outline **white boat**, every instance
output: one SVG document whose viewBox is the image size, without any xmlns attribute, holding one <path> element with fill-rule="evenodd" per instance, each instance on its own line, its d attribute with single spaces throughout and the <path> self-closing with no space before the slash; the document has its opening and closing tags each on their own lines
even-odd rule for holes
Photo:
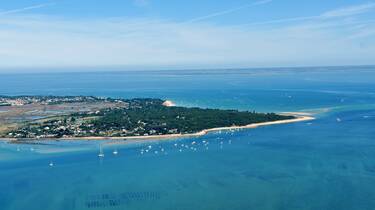
<svg viewBox="0 0 375 210">
<path fill-rule="evenodd" d="M 104 156 L 103 150 L 101 145 L 99 145 L 99 152 L 98 157 L 103 158 L 101 157 L 105 157 Z"/>
<path fill-rule="evenodd" d="M 49 164 L 50 167 L 53 167 L 54 165 L 53 161 L 52 163 L 51 161 Z"/>
<path fill-rule="evenodd" d="M 114 155 L 117 155 L 118 153 L 117 149 L 116 148 L 113 152 Z"/>
</svg>

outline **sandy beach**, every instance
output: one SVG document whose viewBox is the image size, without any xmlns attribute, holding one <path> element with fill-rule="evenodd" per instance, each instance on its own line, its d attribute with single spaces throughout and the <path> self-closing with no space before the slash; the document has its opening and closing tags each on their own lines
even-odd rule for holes
<svg viewBox="0 0 375 210">
<path fill-rule="evenodd" d="M 293 114 L 296 118 L 294 119 L 282 120 L 270 122 L 258 123 L 251 124 L 243 126 L 220 127 L 216 128 L 206 129 L 196 133 L 188 134 L 178 134 L 158 135 L 142 136 L 120 137 L 73 137 L 54 139 L 36 139 L 39 140 L 63 140 L 67 141 L 78 140 L 94 140 L 92 141 L 99 140 L 131 140 L 127 143 L 133 142 L 131 143 L 137 143 L 142 142 L 148 140 L 164 140 L 180 138 L 197 137 L 205 135 L 212 132 L 225 131 L 231 130 L 246 129 L 251 129 L 263 126 L 267 126 L 280 124 L 284 124 L 300 122 L 305 121 L 310 121 L 315 119 L 314 117 L 309 115 L 305 115 L 306 113 L 293 112 Z M 9 141 L 15 141 L 18 139 L 12 138 L 4 138 L 0 140 Z M 32 140 L 37 140 L 35 139 L 29 139 Z"/>
</svg>

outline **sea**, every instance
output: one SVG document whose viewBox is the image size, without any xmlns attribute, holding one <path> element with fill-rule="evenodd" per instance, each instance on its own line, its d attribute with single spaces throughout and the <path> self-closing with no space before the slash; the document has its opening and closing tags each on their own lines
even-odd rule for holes
<svg viewBox="0 0 375 210">
<path fill-rule="evenodd" d="M 134 210 L 335 210 L 375 210 L 375 66 L 346 67 L 330 67 L 250 69 L 176 70 L 154 71 L 104 71 L 73 73 L 0 73 L 0 95 L 82 95 L 121 98 L 159 98 L 171 100 L 179 106 L 246 110 L 264 112 L 308 112 L 317 118 L 313 121 L 267 126 L 254 129 L 217 132 L 200 137 L 175 139 L 134 144 L 121 144 L 109 141 L 48 141 L 31 144 L 10 144 L 0 140 L 0 210 L 7 210 Z M 104 157 L 98 158 L 99 146 L 103 149 Z"/>
</svg>

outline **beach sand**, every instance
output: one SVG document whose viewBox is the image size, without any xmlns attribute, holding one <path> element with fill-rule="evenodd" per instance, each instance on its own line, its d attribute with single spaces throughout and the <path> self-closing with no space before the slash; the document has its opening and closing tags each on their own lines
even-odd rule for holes
<svg viewBox="0 0 375 210">
<path fill-rule="evenodd" d="M 36 139 L 39 140 L 63 140 L 67 141 L 80 140 L 115 140 L 122 141 L 127 140 L 126 143 L 138 143 L 151 141 L 156 140 L 168 140 L 180 138 L 197 137 L 205 135 L 212 132 L 225 131 L 231 130 L 246 129 L 251 129 L 263 126 L 267 126 L 280 124 L 284 124 L 300 122 L 305 121 L 310 121 L 316 119 L 312 116 L 308 115 L 308 116 L 304 113 L 293 112 L 293 114 L 296 118 L 294 119 L 282 120 L 270 122 L 256 123 L 243 126 L 220 127 L 216 128 L 206 129 L 196 133 L 188 134 L 176 134 L 158 135 L 142 136 L 120 137 L 73 137 L 54 139 Z M 9 141 L 15 141 L 18 139 L 8 138 L 0 139 L 0 140 Z M 291 114 L 290 112 L 287 114 Z M 34 139 L 29 139 L 32 140 Z"/>
</svg>

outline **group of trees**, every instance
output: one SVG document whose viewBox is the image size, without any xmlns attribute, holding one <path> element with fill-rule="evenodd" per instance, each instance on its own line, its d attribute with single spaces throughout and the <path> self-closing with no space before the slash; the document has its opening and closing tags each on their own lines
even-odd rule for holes
<svg viewBox="0 0 375 210">
<path fill-rule="evenodd" d="M 138 127 L 142 127 L 146 130 L 155 130 L 164 133 L 171 130 L 177 130 L 178 133 L 190 133 L 199 131 L 210 128 L 231 126 L 235 125 L 240 126 L 256 123 L 289 119 L 294 118 L 291 116 L 284 116 L 271 113 L 242 112 L 234 110 L 205 109 L 197 108 L 173 107 L 168 107 L 157 104 L 152 104 L 141 108 L 117 109 L 104 112 L 104 115 L 93 122 L 96 127 L 104 130 L 109 129 L 123 129 L 132 130 Z"/>
<path fill-rule="evenodd" d="M 93 136 L 113 136 L 152 135 L 157 135 L 175 133 L 194 133 L 206 129 L 219 127 L 242 126 L 256 123 L 282 120 L 295 118 L 292 116 L 286 116 L 273 113 L 261 113 L 245 111 L 210 109 L 179 107 L 168 107 L 163 105 L 163 101 L 159 99 L 134 99 L 122 101 L 128 106 L 102 109 L 96 112 L 74 113 L 58 121 L 48 121 L 35 126 L 27 126 L 23 130 L 22 134 L 33 133 L 37 135 L 44 135 L 51 134 L 60 137 L 66 135 Z"/>
</svg>

